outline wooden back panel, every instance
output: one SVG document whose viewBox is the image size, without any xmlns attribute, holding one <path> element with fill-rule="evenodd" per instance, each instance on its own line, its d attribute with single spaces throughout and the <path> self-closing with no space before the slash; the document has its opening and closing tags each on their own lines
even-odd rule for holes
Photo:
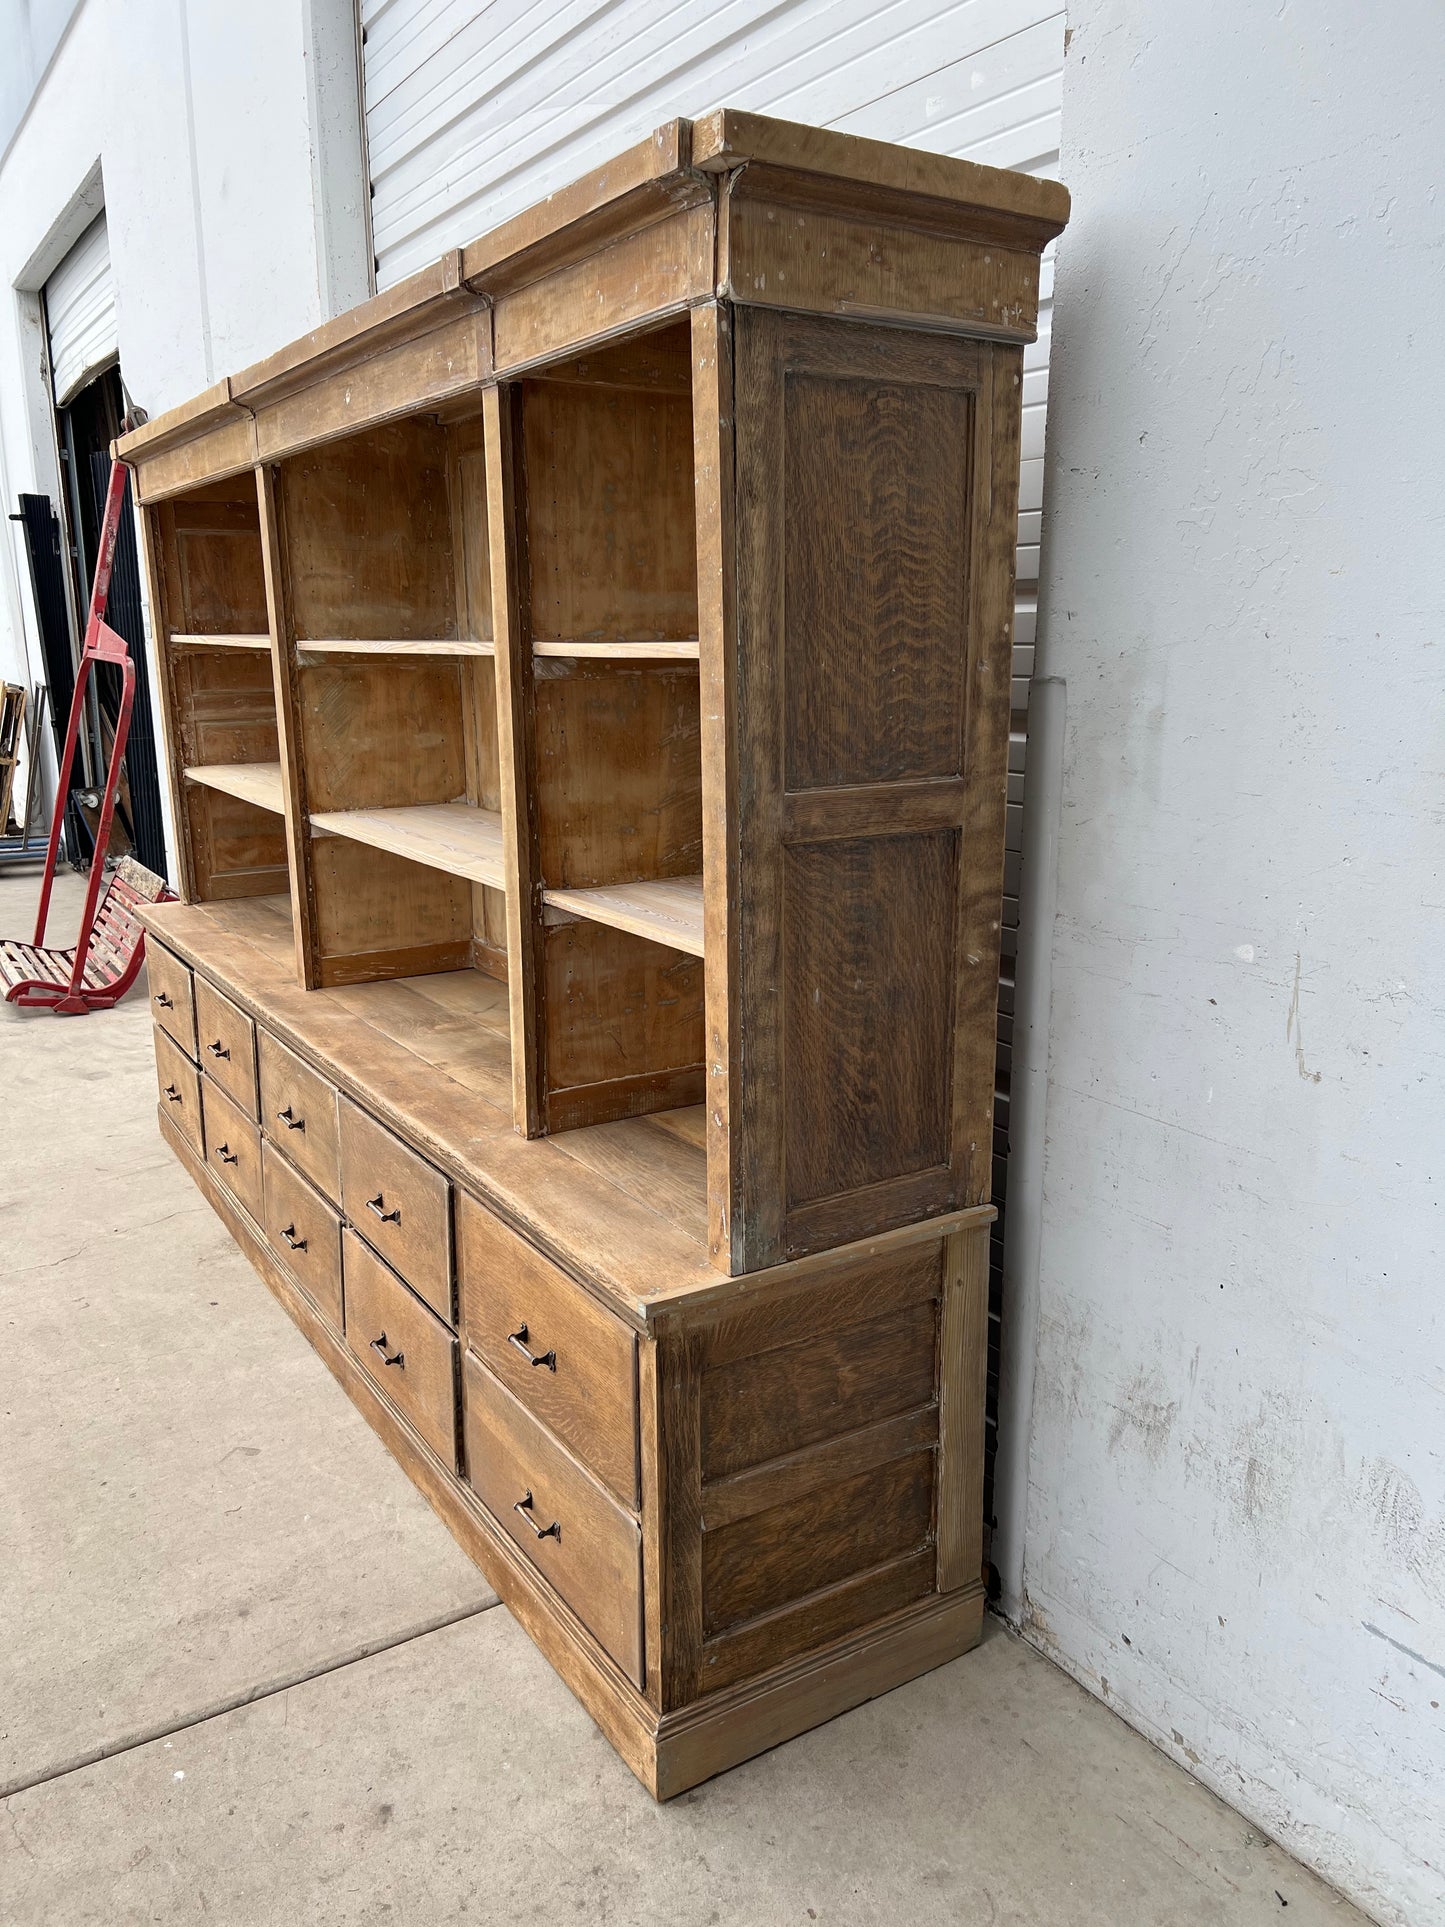
<svg viewBox="0 0 1445 1927">
<path fill-rule="evenodd" d="M 741 308 L 735 316 L 735 552 L 720 561 L 735 572 L 735 620 L 711 610 L 703 642 L 705 678 L 733 693 L 734 715 L 706 738 L 707 780 L 724 790 L 726 836 L 711 838 L 709 893 L 723 892 L 727 943 L 709 954 L 709 1029 L 727 1042 L 728 1105 L 710 1108 L 711 1234 L 718 1261 L 746 1271 L 988 1198 L 1006 767 L 1019 421 L 1018 350 L 982 342 Z"/>
</svg>

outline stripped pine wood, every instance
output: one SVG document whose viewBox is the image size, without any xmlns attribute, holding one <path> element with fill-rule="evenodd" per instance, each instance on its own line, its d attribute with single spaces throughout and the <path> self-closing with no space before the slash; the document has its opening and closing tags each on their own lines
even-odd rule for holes
<svg viewBox="0 0 1445 1927">
<path fill-rule="evenodd" d="M 641 936 L 700 957 L 704 955 L 703 879 L 698 876 L 583 889 L 543 889 L 543 900 L 552 908 Z"/>
<path fill-rule="evenodd" d="M 500 889 L 506 887 L 502 824 L 499 813 L 459 802 L 431 805 L 414 805 L 393 809 L 360 809 L 313 812 L 310 819 L 313 832 L 344 837 L 423 865 Z"/>
<path fill-rule="evenodd" d="M 197 765 L 188 766 L 184 774 L 188 782 L 223 792 L 267 811 L 285 814 L 280 762 Z"/>
<path fill-rule="evenodd" d="M 1039 252 L 1068 214 L 1057 185 L 726 109 L 666 128 L 581 183 L 124 440 L 136 463 L 180 835 L 181 902 L 149 907 L 160 1130 L 291 1316 L 646 1786 L 670 1795 L 971 1646 L 981 1629 L 995 1034 L 1008 769 L 1022 357 L 1037 312 Z"/>
</svg>

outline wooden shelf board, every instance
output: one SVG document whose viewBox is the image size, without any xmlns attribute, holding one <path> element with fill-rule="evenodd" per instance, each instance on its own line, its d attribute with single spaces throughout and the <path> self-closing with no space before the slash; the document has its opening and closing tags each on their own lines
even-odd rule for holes
<svg viewBox="0 0 1445 1927">
<path fill-rule="evenodd" d="M 168 639 L 172 646 L 192 648 L 211 648 L 241 650 L 270 650 L 270 634 L 214 634 L 172 633 Z"/>
<path fill-rule="evenodd" d="M 285 814 L 280 762 L 191 766 L 184 772 L 189 782 L 220 791 L 277 814 Z"/>
<path fill-rule="evenodd" d="M 501 814 L 461 802 L 311 813 L 311 833 L 339 835 L 415 862 L 500 889 L 505 887 Z"/>
<path fill-rule="evenodd" d="M 554 908 L 581 918 L 615 927 L 700 957 L 704 956 L 703 927 L 703 881 L 700 875 L 689 877 L 578 889 L 544 889 L 544 902 Z"/>
<path fill-rule="evenodd" d="M 341 639 L 316 640 L 297 638 L 297 649 L 300 654 L 316 654 L 449 657 L 490 657 L 494 655 L 494 642 L 489 639 L 429 639 L 407 640 Z"/>
<path fill-rule="evenodd" d="M 534 657 L 588 660 L 617 660 L 699 661 L 700 652 L 698 639 L 647 641 L 604 641 L 548 639 L 533 641 Z"/>
</svg>

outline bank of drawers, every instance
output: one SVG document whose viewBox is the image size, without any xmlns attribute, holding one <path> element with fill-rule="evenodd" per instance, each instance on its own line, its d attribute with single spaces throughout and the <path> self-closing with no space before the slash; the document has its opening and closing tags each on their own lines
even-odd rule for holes
<svg viewBox="0 0 1445 1927">
<path fill-rule="evenodd" d="M 509 1540 L 637 1683 L 643 1683 L 636 1336 L 555 1265 L 388 1129 L 201 975 L 153 940 L 149 948 L 160 1108 L 258 1228 L 275 1257 L 385 1399 L 454 1475 L 463 1476 Z"/>
</svg>

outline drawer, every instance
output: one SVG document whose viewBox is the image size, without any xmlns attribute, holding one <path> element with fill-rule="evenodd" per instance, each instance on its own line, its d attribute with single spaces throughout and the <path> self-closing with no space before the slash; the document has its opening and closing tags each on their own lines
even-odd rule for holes
<svg viewBox="0 0 1445 1927">
<path fill-rule="evenodd" d="M 280 1145 L 291 1163 L 307 1175 L 333 1202 L 340 1202 L 340 1158 L 336 1092 L 319 1073 L 262 1029 L 257 1034 L 258 1075 L 261 1121 L 264 1131 Z"/>
<path fill-rule="evenodd" d="M 637 1407 L 635 1337 L 631 1330 L 475 1200 L 459 1192 L 456 1202 L 457 1273 L 461 1327 L 466 1344 L 528 1409 L 563 1440 L 626 1505 L 637 1504 Z"/>
<path fill-rule="evenodd" d="M 208 1166 L 258 1224 L 262 1221 L 262 1183 L 260 1137 L 257 1127 L 207 1076 L 200 1079 L 205 1155 Z"/>
<path fill-rule="evenodd" d="M 450 1324 L 453 1318 L 450 1189 L 447 1179 L 388 1130 L 343 1096 L 339 1099 L 341 1198 L 345 1216 L 421 1297 Z"/>
<path fill-rule="evenodd" d="M 199 1156 L 204 1156 L 204 1146 L 199 1073 L 189 1058 L 165 1030 L 157 1026 L 154 1031 L 157 1077 L 163 1111 L 180 1130 Z"/>
<path fill-rule="evenodd" d="M 634 1682 L 642 1686 L 640 1530 L 637 1523 L 525 1410 L 469 1351 L 465 1354 L 464 1421 L 469 1480 L 492 1515 Z"/>
<path fill-rule="evenodd" d="M 265 1229 L 271 1248 L 325 1318 L 339 1332 L 342 1328 L 341 1222 L 338 1213 L 287 1162 L 271 1142 L 263 1137 L 262 1148 Z"/>
<path fill-rule="evenodd" d="M 456 1470 L 456 1339 L 347 1226 L 342 1230 L 346 1343 L 372 1379 L 451 1470 Z"/>
<path fill-rule="evenodd" d="M 208 1076 L 254 1121 L 258 1115 L 255 1058 L 255 1030 L 251 1018 L 201 976 L 195 978 L 195 997 L 198 1063 Z"/>
<path fill-rule="evenodd" d="M 148 937 L 146 948 L 146 964 L 153 1019 L 193 1058 L 197 1055 L 196 1022 L 192 973 L 187 965 L 157 942 L 154 937 Z"/>
</svg>

